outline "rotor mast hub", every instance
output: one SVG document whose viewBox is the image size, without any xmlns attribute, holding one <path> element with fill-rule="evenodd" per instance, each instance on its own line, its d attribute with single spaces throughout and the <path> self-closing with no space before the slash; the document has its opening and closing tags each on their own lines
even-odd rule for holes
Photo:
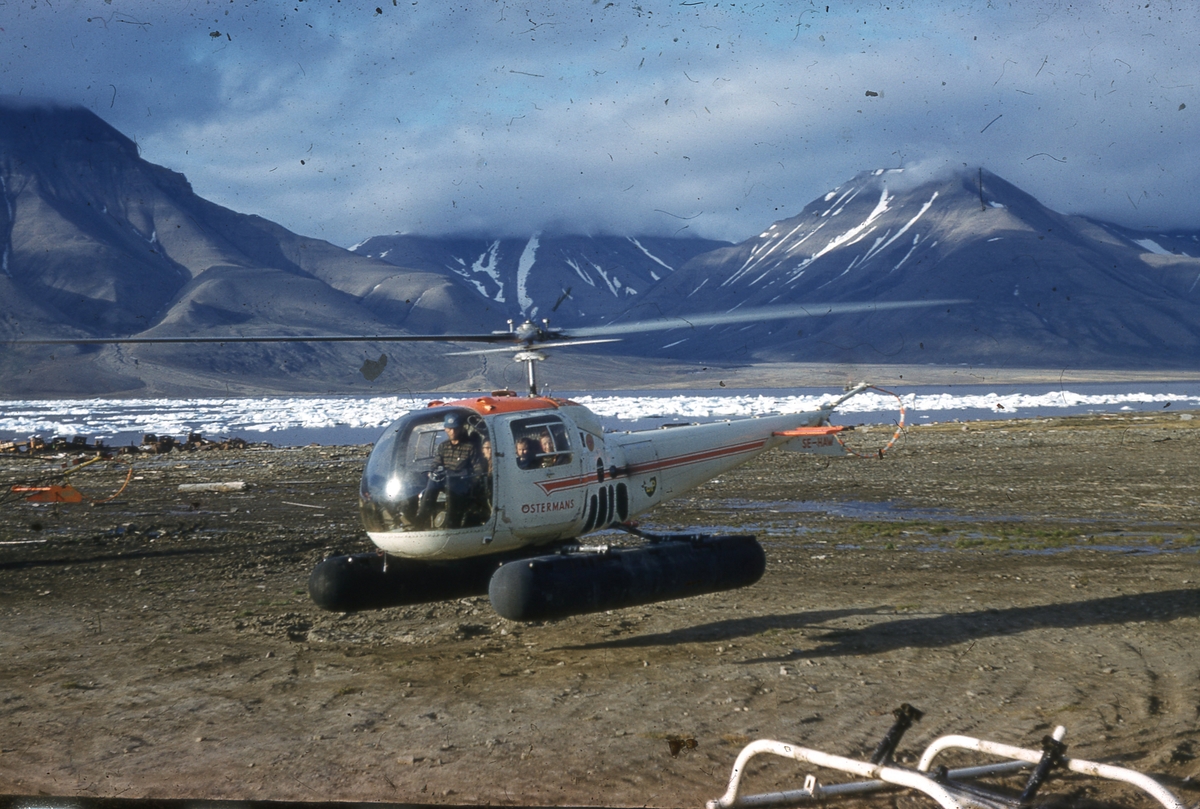
<svg viewBox="0 0 1200 809">
<path fill-rule="evenodd" d="M 545 360 L 546 356 L 542 352 L 530 349 L 526 349 L 517 352 L 514 356 L 515 361 L 521 363 L 525 363 L 526 367 L 528 390 L 528 395 L 532 397 L 539 396 L 536 367 L 536 363 Z"/>
</svg>

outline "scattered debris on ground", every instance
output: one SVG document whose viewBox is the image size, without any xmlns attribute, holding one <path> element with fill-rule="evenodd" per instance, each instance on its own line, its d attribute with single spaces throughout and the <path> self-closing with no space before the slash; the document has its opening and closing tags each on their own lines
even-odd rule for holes
<svg viewBox="0 0 1200 809">
<path fill-rule="evenodd" d="M 707 527 L 757 534 L 768 554 L 763 581 L 742 590 L 532 625 L 504 621 L 482 597 L 356 614 L 322 613 L 306 595 L 307 574 L 327 554 L 370 549 L 357 515 L 357 491 L 369 447 L 248 448 L 238 452 L 138 454 L 125 491 L 103 504 L 0 502 L 0 794 L 467 804 L 695 806 L 723 793 L 737 752 L 754 739 L 775 739 L 853 757 L 870 755 L 891 707 L 910 701 L 926 712 L 905 738 L 917 750 L 944 733 L 962 733 L 1032 748 L 1057 725 L 1067 726 L 1068 756 L 1132 767 L 1161 781 L 1189 806 L 1200 800 L 1200 555 L 1200 420 L 1164 413 L 934 425 L 909 428 L 884 459 L 843 461 L 776 451 L 653 511 L 642 526 L 662 532 Z M 800 788 L 808 769 L 777 759 L 750 767 L 745 788 L 756 793 Z M 1151 806 L 1136 793 L 1067 776 L 1052 786 L 1081 802 Z M 61 473 L 62 459 L 0 457 L 0 488 Z M 95 463 L 70 481 L 86 494 L 116 491 L 130 466 L 116 459 Z M 849 807 L 909 806 L 903 797 L 847 798 Z M 232 481 L 248 484 L 229 492 L 180 492 L 179 486 Z M 887 439 L 892 430 L 859 429 L 854 440 Z"/>
</svg>

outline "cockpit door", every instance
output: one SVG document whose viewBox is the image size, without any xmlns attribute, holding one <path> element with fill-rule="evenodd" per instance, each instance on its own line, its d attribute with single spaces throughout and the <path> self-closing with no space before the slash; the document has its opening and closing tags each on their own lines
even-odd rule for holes
<svg viewBox="0 0 1200 809">
<path fill-rule="evenodd" d="M 507 443 L 500 484 L 504 489 L 505 512 L 500 519 L 527 537 L 551 539 L 570 535 L 583 506 L 583 456 L 568 424 L 558 414 L 540 414 L 511 419 L 506 429 L 496 429 L 497 437 L 502 431 Z"/>
</svg>

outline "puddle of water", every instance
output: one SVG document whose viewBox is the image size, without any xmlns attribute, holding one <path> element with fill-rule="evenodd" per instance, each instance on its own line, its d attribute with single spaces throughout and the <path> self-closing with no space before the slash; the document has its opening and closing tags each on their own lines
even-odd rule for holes
<svg viewBox="0 0 1200 809">
<path fill-rule="evenodd" d="M 910 507 L 890 501 L 882 502 L 856 501 L 754 501 L 738 498 L 717 501 L 717 507 L 734 511 L 749 509 L 781 514 L 824 514 L 830 516 L 869 521 L 885 519 L 943 521 L 964 519 L 962 515 L 948 509 L 935 509 Z"/>
<path fill-rule="evenodd" d="M 970 516 L 948 509 L 910 507 L 894 502 L 844 501 L 753 501 L 740 497 L 711 502 L 707 509 L 715 513 L 732 512 L 778 515 L 778 519 L 760 519 L 737 526 L 720 524 L 697 525 L 692 530 L 708 533 L 756 534 L 765 549 L 800 548 L 816 551 L 850 551 L 870 548 L 935 553 L 976 550 L 1034 555 L 1047 555 L 1071 551 L 1090 550 L 1103 553 L 1145 555 L 1172 553 L 1200 553 L 1200 546 L 1193 534 L 1153 532 L 1153 522 L 1136 524 L 1146 533 L 1079 531 L 1079 538 L 1043 537 L 1034 532 L 1028 535 L 992 536 L 975 531 L 931 527 L 927 532 L 918 525 L 895 536 L 863 537 L 864 542 L 832 545 L 812 537 L 834 532 L 829 526 L 811 527 L 803 524 L 803 515 L 822 515 L 866 522 L 897 523 L 925 523 L 1022 524 L 1033 520 L 1028 516 Z M 1105 514 L 1094 518 L 1054 519 L 1053 524 L 1065 527 L 1094 525 L 1106 519 Z M 684 533 L 689 529 L 661 528 L 645 522 L 645 530 L 667 533 Z"/>
<path fill-rule="evenodd" d="M 1101 553 L 1106 553 L 1141 556 L 1194 553 L 1199 552 L 1195 546 L 1158 545 L 1130 546 L 1126 545 L 1088 545 L 1076 545 L 1039 549 L 1025 549 L 1012 551 L 1020 555 L 1045 556 L 1071 551 L 1089 550 Z"/>
</svg>

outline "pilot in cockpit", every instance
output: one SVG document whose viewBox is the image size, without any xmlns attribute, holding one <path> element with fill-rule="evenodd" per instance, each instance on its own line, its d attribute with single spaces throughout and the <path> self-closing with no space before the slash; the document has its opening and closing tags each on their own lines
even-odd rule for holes
<svg viewBox="0 0 1200 809">
<path fill-rule="evenodd" d="M 446 497 L 445 528 L 460 528 L 480 491 L 482 482 L 488 471 L 488 464 L 477 436 L 468 436 L 463 414 L 451 413 L 445 417 L 443 424 L 447 439 L 434 448 L 435 467 L 421 496 L 415 524 L 422 527 L 428 526 L 432 517 L 438 493 L 444 490 Z"/>
</svg>

